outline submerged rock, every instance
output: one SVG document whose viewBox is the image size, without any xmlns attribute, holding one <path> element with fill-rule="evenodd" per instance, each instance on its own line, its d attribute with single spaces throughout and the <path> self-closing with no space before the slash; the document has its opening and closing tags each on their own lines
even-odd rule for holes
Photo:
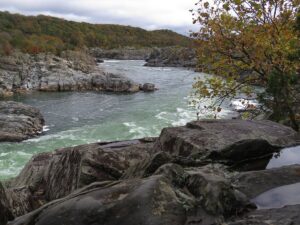
<svg viewBox="0 0 300 225">
<path fill-rule="evenodd" d="M 146 83 L 141 87 L 141 91 L 142 90 L 145 92 L 152 92 L 156 90 L 155 85 L 151 83 Z"/>
<path fill-rule="evenodd" d="M 7 141 L 21 141 L 37 135 L 41 133 L 44 125 L 44 120 L 42 115 L 39 110 L 31 106 L 11 101 L 0 101 L 0 142 Z"/>
</svg>

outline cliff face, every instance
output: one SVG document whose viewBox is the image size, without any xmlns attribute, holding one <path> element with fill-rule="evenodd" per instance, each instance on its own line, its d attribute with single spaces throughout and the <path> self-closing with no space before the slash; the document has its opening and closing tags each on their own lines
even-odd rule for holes
<svg viewBox="0 0 300 225">
<path fill-rule="evenodd" d="M 140 85 L 121 75 L 106 73 L 96 66 L 95 60 L 92 56 L 82 53 L 70 51 L 63 52 L 61 57 L 58 57 L 51 54 L 43 54 L 34 55 L 24 54 L 17 52 L 9 56 L 0 58 L 0 96 L 10 95 L 15 92 L 19 92 L 31 90 L 44 91 L 78 91 L 89 90 L 102 91 L 125 92 L 136 92 L 140 90 Z"/>
</svg>

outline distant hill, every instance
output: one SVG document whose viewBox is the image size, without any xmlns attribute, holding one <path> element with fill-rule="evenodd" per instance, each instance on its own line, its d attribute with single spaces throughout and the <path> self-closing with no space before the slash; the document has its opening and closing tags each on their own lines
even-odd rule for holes
<svg viewBox="0 0 300 225">
<path fill-rule="evenodd" d="M 68 49 L 76 50 L 85 47 L 98 47 L 108 49 L 130 46 L 131 47 L 162 47 L 178 45 L 186 47 L 191 45 L 191 39 L 187 37 L 169 30 L 161 30 L 149 31 L 139 28 L 128 26 L 101 24 L 92 24 L 81 22 L 75 22 L 53 17 L 41 15 L 37 16 L 27 16 L 0 11 L 0 54 L 8 54 L 14 49 L 19 49 L 25 52 L 31 53 L 48 52 L 52 52 L 58 54 L 62 51 Z"/>
</svg>

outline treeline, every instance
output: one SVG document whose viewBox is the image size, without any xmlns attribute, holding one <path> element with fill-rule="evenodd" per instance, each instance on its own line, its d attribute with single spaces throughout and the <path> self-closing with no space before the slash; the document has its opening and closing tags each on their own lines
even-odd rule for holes
<svg viewBox="0 0 300 225">
<path fill-rule="evenodd" d="M 99 47 L 109 49 L 129 46 L 138 48 L 141 47 L 161 47 L 178 45 L 179 46 L 190 46 L 191 41 L 188 37 L 181 35 L 169 30 L 165 30 L 147 31 L 143 29 L 135 27 L 116 25 L 80 23 L 43 15 L 35 16 L 25 16 L 18 14 L 12 14 L 8 12 L 0 12 L 0 54 L 10 54 L 15 49 L 19 49 L 24 52 L 35 54 L 41 52 L 52 52 L 56 54 L 68 49 L 74 50 L 81 49 L 85 47 Z"/>
</svg>

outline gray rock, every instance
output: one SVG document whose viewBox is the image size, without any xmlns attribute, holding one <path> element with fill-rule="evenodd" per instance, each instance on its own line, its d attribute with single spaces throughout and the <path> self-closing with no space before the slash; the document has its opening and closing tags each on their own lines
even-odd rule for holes
<svg viewBox="0 0 300 225">
<path fill-rule="evenodd" d="M 184 127 L 170 128 L 164 129 L 158 139 L 151 138 L 129 141 L 91 144 L 57 150 L 52 153 L 43 153 L 36 156 L 28 163 L 19 176 L 8 183 L 5 191 L 9 204 L 9 209 L 14 217 L 21 216 L 10 222 L 9 225 L 45 225 L 49 224 L 106 225 L 128 224 L 135 225 L 190 225 L 195 224 L 199 225 L 226 224 L 234 225 L 259 224 L 298 224 L 299 218 L 296 213 L 297 207 L 286 207 L 279 209 L 257 210 L 251 200 L 262 193 L 280 186 L 300 182 L 299 165 L 290 166 L 268 170 L 241 172 L 231 170 L 231 166 L 235 161 L 242 162 L 246 159 L 256 159 L 272 153 L 282 147 L 296 144 L 299 136 L 290 128 L 268 121 L 210 120 L 191 122 Z"/>
<path fill-rule="evenodd" d="M 137 178 L 137 177 L 142 178 L 144 178 L 153 175 L 158 168 L 172 161 L 172 158 L 165 152 L 159 152 L 155 154 L 145 157 L 145 159 L 135 165 L 130 167 L 123 176 L 122 179 Z"/>
<path fill-rule="evenodd" d="M 269 155 L 269 156 L 280 148 L 297 144 L 299 136 L 295 131 L 288 127 L 269 121 L 226 120 L 203 120 L 189 123 L 185 126 L 181 127 L 166 128 L 162 130 L 161 134 L 156 144 L 155 151 L 165 151 L 174 156 L 178 156 L 198 160 L 207 161 L 221 162 L 232 165 L 245 160 L 254 159 L 262 156 Z"/>
<path fill-rule="evenodd" d="M 150 55 L 146 60 L 148 62 L 144 65 L 146 66 L 157 67 L 182 67 L 195 68 L 197 64 L 196 52 L 195 50 L 190 48 L 176 47 L 167 47 L 163 48 L 154 48 Z"/>
<path fill-rule="evenodd" d="M 31 225 L 64 224 L 85 225 L 92 224 L 121 225 L 119 224 L 142 225 L 169 225 L 180 225 L 184 223 L 185 219 L 185 210 L 176 194 L 176 190 L 172 185 L 169 180 L 162 176 L 155 176 L 141 180 L 128 180 L 120 182 L 100 183 L 94 183 L 62 199 L 50 203 L 31 213 L 17 219 L 9 224 Z"/>
<path fill-rule="evenodd" d="M 113 49 L 109 49 L 93 48 L 91 49 L 90 50 L 90 54 L 97 58 L 104 59 L 108 59 L 127 60 L 144 60 L 148 58 L 152 50 L 151 48 L 138 48 L 140 49 L 135 48 L 131 48 Z"/>
<path fill-rule="evenodd" d="M 39 110 L 31 106 L 11 101 L 0 101 L 0 142 L 7 141 L 21 141 L 37 135 L 41 133 L 44 125 L 44 120 L 42 115 Z"/>
<path fill-rule="evenodd" d="M 18 205 L 18 207 L 13 207 L 14 216 L 19 216 L 29 212 L 52 200 L 64 197 L 79 188 L 97 181 L 114 181 L 120 179 L 127 169 L 139 162 L 149 155 L 150 150 L 153 146 L 153 142 L 145 142 L 142 140 L 134 140 L 132 141 L 106 143 L 97 143 L 62 149 L 57 150 L 52 153 L 42 153 L 35 156 L 30 160 L 18 176 L 9 182 L 9 186 L 8 190 L 11 197 L 11 205 Z"/>
<path fill-rule="evenodd" d="M 147 83 L 143 84 L 143 85 L 141 89 L 142 90 L 145 92 L 152 92 L 156 90 L 155 85 L 151 83 Z"/>
<path fill-rule="evenodd" d="M 87 91 L 91 90 L 102 91 L 125 92 L 139 92 L 139 84 L 136 83 L 122 75 L 117 75 L 109 73 L 106 73 L 96 66 L 94 58 L 82 52 L 67 51 L 62 53 L 62 57 L 58 57 L 50 54 L 39 54 L 35 56 L 19 53 L 14 53 L 13 55 L 6 57 L 1 57 L 0 62 L 0 97 L 3 96 L 10 95 L 16 92 L 22 92 L 30 90 L 34 90 L 51 92 L 62 91 Z"/>
<path fill-rule="evenodd" d="M 179 166 L 174 164 L 168 164 L 157 170 L 156 174 L 150 177 L 143 179 L 131 179 L 119 181 L 101 182 L 94 183 L 79 190 L 64 198 L 51 202 L 36 210 L 9 223 L 11 225 L 20 225 L 75 224 L 81 225 L 98 224 L 115 225 L 120 224 L 143 225 L 172 225 L 193 224 L 194 220 L 201 221 L 197 224 L 214 224 L 219 221 L 224 221 L 224 217 L 230 216 L 237 212 L 235 207 L 243 208 L 247 206 L 248 202 L 235 193 L 234 188 L 224 179 L 212 174 L 206 176 L 200 175 L 200 173 L 188 174 Z M 186 183 L 185 184 L 185 180 L 190 180 Z M 204 208 L 209 206 L 212 208 Z"/>
<path fill-rule="evenodd" d="M 244 172 L 240 173 L 233 177 L 232 182 L 236 184 L 237 188 L 242 192 L 246 194 L 248 198 L 254 198 L 259 195 L 271 189 L 285 185 L 293 184 L 300 182 L 300 165 L 292 165 L 290 166 L 286 166 L 278 168 L 258 171 L 252 171 Z"/>
</svg>

